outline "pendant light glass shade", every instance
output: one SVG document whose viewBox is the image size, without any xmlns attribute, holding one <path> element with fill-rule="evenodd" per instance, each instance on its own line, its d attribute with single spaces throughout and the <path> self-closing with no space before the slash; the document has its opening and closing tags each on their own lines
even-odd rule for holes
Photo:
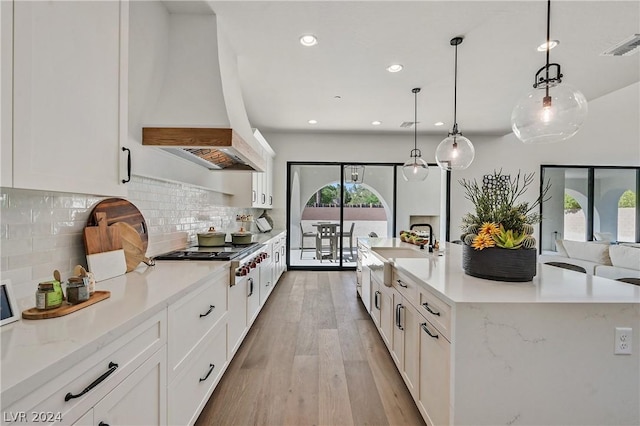
<svg viewBox="0 0 640 426">
<path fill-rule="evenodd" d="M 548 92 L 550 99 L 545 99 L 547 95 L 547 89 L 545 84 L 541 84 L 517 103 L 511 115 L 512 131 L 524 144 L 540 144 L 557 142 L 568 139 L 576 134 L 586 119 L 588 110 L 586 98 L 581 92 L 566 84 L 550 85 Z"/>
<path fill-rule="evenodd" d="M 428 168 L 428 164 L 419 156 L 413 156 L 408 160 L 406 161 L 402 167 L 402 172 L 403 176 L 406 181 L 424 181 L 428 175 L 429 171 Z"/>
<path fill-rule="evenodd" d="M 450 45 L 455 46 L 454 87 L 454 122 L 452 130 L 448 135 L 438 146 L 435 153 L 436 161 L 439 167 L 444 170 L 464 170 L 472 163 L 475 156 L 475 150 L 473 145 L 470 140 L 462 135 L 458 130 L 457 117 L 457 46 L 462 43 L 464 37 L 455 37 L 450 40 Z"/>
<path fill-rule="evenodd" d="M 425 180 L 429 172 L 428 165 L 421 157 L 421 151 L 417 147 L 417 94 L 420 92 L 421 88 L 415 88 L 411 90 L 414 95 L 414 149 L 411 151 L 409 160 L 404 163 L 402 167 L 402 172 L 403 176 L 406 181 L 421 181 Z"/>
<path fill-rule="evenodd" d="M 584 122 L 588 111 L 586 98 L 580 91 L 566 84 L 561 84 L 563 75 L 559 64 L 550 62 L 549 53 L 550 49 L 546 48 L 546 64 L 536 72 L 533 85 L 534 89 L 519 101 L 512 112 L 511 119 L 512 129 L 517 138 L 526 144 L 540 144 L 558 142 L 569 138 L 576 134 Z M 547 0 L 547 47 L 550 42 L 550 24 L 551 0 Z"/>
<path fill-rule="evenodd" d="M 438 145 L 435 156 L 439 167 L 445 170 L 462 170 L 468 168 L 475 156 L 475 150 L 470 140 L 459 133 L 457 134 L 451 134 Z"/>
</svg>

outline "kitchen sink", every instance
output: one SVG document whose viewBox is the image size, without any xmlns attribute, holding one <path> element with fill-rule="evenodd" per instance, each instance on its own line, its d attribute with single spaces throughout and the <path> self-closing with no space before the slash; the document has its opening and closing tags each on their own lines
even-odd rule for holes
<svg viewBox="0 0 640 426">
<path fill-rule="evenodd" d="M 381 257 L 385 259 L 396 258 L 425 258 L 428 254 L 428 250 L 424 249 L 424 250 L 408 248 L 396 247 L 373 247 L 370 249 Z"/>
</svg>

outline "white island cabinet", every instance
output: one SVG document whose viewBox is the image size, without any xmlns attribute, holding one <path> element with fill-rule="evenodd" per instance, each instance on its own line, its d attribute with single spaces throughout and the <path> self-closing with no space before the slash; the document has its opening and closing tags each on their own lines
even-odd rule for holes
<svg viewBox="0 0 640 426">
<path fill-rule="evenodd" d="M 19 188 L 103 195 L 126 195 L 126 186 L 121 182 L 126 176 L 127 157 L 120 144 L 126 139 L 127 119 L 128 2 L 112 1 L 60 1 L 38 2 L 24 1 L 6 2 L 2 1 L 2 72 L 3 113 L 2 118 L 2 186 Z M 10 81 L 13 86 L 12 97 L 4 97 Z M 5 31 L 4 24 L 11 24 L 14 32 Z M 9 20 L 10 5 L 4 3 L 12 3 L 13 20 Z M 11 111 L 4 110 L 11 105 Z"/>
<path fill-rule="evenodd" d="M 516 283 L 483 280 L 465 275 L 461 267 L 461 246 L 447 244 L 443 255 L 420 252 L 418 248 L 395 239 L 370 238 L 359 241 L 385 264 L 387 273 L 372 273 L 372 317 L 427 424 L 482 425 L 513 424 L 535 425 L 640 424 L 640 287 L 546 265 L 538 264 L 538 273 L 532 282 Z M 632 328 L 631 355 L 614 355 L 615 334 L 618 327 Z M 383 258 L 384 249 L 399 256 L 407 249 L 416 250 L 405 257 Z"/>
</svg>

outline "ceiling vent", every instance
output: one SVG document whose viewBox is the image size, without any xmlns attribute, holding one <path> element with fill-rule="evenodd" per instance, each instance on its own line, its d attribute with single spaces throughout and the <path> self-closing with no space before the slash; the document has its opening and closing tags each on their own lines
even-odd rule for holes
<svg viewBox="0 0 640 426">
<path fill-rule="evenodd" d="M 640 46 L 640 34 L 635 34 L 628 38 L 617 44 L 611 48 L 605 51 L 600 55 L 604 56 L 628 56 L 633 54 L 637 51 Z"/>
<path fill-rule="evenodd" d="M 409 121 L 404 121 L 406 122 L 402 122 L 400 125 L 401 128 L 409 128 L 413 127 L 416 123 L 420 123 L 419 122 Z"/>
</svg>

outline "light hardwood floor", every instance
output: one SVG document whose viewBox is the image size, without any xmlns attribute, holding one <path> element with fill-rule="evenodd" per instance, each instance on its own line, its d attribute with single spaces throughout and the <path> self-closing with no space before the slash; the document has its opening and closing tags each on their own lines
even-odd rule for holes
<svg viewBox="0 0 640 426">
<path fill-rule="evenodd" d="M 421 425 L 424 423 L 383 342 L 355 291 L 355 272 L 324 272 L 290 271 L 283 275 L 196 423 L 202 425 Z"/>
</svg>

